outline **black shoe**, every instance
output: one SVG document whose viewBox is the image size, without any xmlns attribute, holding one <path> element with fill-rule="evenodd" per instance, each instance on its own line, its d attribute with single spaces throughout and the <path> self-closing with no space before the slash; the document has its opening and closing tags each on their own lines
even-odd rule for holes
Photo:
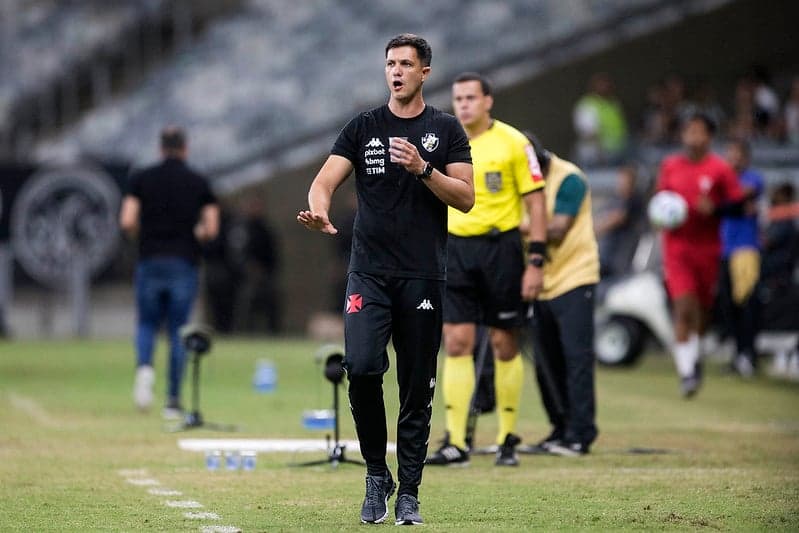
<svg viewBox="0 0 799 533">
<path fill-rule="evenodd" d="M 521 446 L 517 447 L 517 452 L 522 454 L 541 455 L 550 455 L 549 449 L 551 445 L 561 443 L 561 433 L 554 431 L 551 434 L 536 444 Z"/>
<path fill-rule="evenodd" d="M 548 448 L 548 453 L 554 455 L 566 457 L 577 457 L 589 454 L 589 445 L 577 442 L 559 442 L 551 444 Z"/>
<path fill-rule="evenodd" d="M 395 525 L 419 525 L 423 524 L 423 520 L 419 513 L 419 502 L 415 497 L 409 494 L 400 494 L 397 499 L 395 505 L 395 517 L 396 515 Z"/>
<path fill-rule="evenodd" d="M 390 473 L 388 471 L 385 476 L 366 476 L 366 491 L 361 513 L 361 519 L 362 523 L 382 523 L 388 517 L 388 511 L 387 502 L 396 489 L 396 485 Z"/>
<path fill-rule="evenodd" d="M 522 440 L 516 435 L 508 433 L 503 444 L 499 446 L 496 456 L 495 465 L 498 466 L 519 466 L 519 461 L 516 452 L 516 447 Z"/>
<path fill-rule="evenodd" d="M 467 466 L 469 463 L 469 453 L 466 451 L 452 444 L 444 443 L 439 449 L 425 460 L 425 464 L 429 465 L 452 466 Z"/>
</svg>

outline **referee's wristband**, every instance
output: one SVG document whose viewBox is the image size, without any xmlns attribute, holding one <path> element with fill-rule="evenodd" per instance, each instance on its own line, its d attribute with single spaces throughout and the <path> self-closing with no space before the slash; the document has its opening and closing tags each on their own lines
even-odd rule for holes
<svg viewBox="0 0 799 533">
<path fill-rule="evenodd" d="M 543 256 L 546 256 L 546 246 L 545 242 L 541 241 L 532 241 L 528 243 L 527 254 L 535 254 Z"/>
</svg>

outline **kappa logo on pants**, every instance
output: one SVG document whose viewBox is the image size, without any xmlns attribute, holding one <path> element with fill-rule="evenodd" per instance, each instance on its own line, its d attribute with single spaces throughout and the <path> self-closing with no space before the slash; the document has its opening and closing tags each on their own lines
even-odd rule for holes
<svg viewBox="0 0 799 533">
<path fill-rule="evenodd" d="M 363 303 L 363 297 L 359 294 L 353 294 L 349 295 L 346 303 L 346 313 L 350 314 L 353 313 L 358 313 L 362 309 Z"/>
<path fill-rule="evenodd" d="M 429 299 L 423 299 L 421 303 L 415 308 L 418 310 L 434 310 L 434 308 Z"/>
</svg>

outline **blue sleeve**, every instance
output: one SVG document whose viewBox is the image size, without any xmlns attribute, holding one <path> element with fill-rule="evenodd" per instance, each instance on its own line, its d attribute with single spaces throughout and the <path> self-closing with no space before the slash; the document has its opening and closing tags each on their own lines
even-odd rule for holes
<svg viewBox="0 0 799 533">
<path fill-rule="evenodd" d="M 559 188 L 556 197 L 554 209 L 554 214 L 563 214 L 571 216 L 576 216 L 587 191 L 587 187 L 584 181 L 577 174 L 570 174 L 564 179 Z"/>
</svg>

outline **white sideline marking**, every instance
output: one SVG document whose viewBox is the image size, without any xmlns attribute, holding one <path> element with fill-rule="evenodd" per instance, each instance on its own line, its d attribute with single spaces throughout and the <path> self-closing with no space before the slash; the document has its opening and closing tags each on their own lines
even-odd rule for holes
<svg viewBox="0 0 799 533">
<path fill-rule="evenodd" d="M 168 500 L 164 502 L 165 506 L 176 508 L 202 508 L 203 506 L 200 502 L 192 500 Z"/>
<path fill-rule="evenodd" d="M 209 450 L 232 451 L 280 452 L 306 452 L 327 451 L 327 441 L 318 439 L 178 439 L 178 447 L 183 450 L 204 452 Z M 360 452 L 359 442 L 355 440 L 340 441 L 346 448 L 348 452 Z M 390 441 L 386 447 L 388 452 L 396 453 L 396 444 Z"/>
<path fill-rule="evenodd" d="M 214 525 L 210 526 L 204 526 L 199 529 L 203 533 L 240 533 L 243 531 L 239 528 L 234 526 L 221 526 Z"/>
<path fill-rule="evenodd" d="M 149 494 L 160 496 L 181 496 L 182 492 L 177 490 L 167 489 L 156 488 L 152 488 L 148 490 Z"/>
<path fill-rule="evenodd" d="M 62 426 L 57 419 L 52 416 L 42 405 L 32 398 L 12 392 L 8 392 L 8 398 L 13 408 L 27 415 L 40 425 L 52 428 L 59 428 Z"/>
<path fill-rule="evenodd" d="M 188 512 L 184 513 L 184 517 L 190 519 L 200 519 L 219 520 L 220 516 L 216 513 L 210 512 Z"/>
<path fill-rule="evenodd" d="M 161 484 L 158 480 L 151 478 L 129 478 L 125 480 L 131 484 L 138 486 L 156 486 Z"/>
<path fill-rule="evenodd" d="M 118 471 L 118 475 L 125 477 L 137 477 L 135 476 L 143 477 L 148 475 L 148 471 L 145 469 L 122 469 Z"/>
</svg>

